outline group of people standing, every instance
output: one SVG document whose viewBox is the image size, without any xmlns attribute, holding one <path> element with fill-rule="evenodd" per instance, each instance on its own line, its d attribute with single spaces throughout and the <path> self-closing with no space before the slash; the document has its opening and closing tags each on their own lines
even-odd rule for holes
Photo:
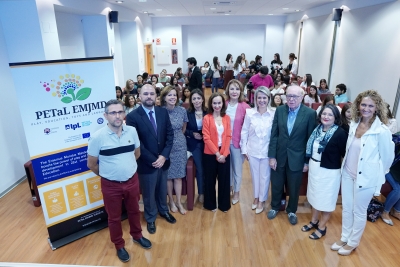
<svg viewBox="0 0 400 267">
<path fill-rule="evenodd" d="M 347 128 L 342 127 L 343 117 L 335 105 L 327 103 L 317 112 L 302 104 L 305 90 L 296 84 L 286 88 L 285 97 L 286 105 L 270 106 L 276 100 L 267 86 L 259 85 L 254 92 L 254 107 L 250 108 L 245 100 L 243 84 L 239 80 L 231 79 L 226 86 L 225 93 L 213 92 L 209 98 L 207 108 L 203 90 L 196 88 L 190 90 L 188 111 L 179 106 L 178 92 L 175 86 L 164 86 L 160 96 L 160 107 L 155 105 L 157 93 L 153 85 L 145 84 L 140 88 L 139 97 L 142 104 L 128 113 L 119 100 L 111 100 L 107 103 L 104 115 L 108 122 L 107 127 L 99 130 L 89 139 L 88 154 L 88 167 L 101 178 L 103 196 L 106 210 L 109 216 L 110 235 L 121 261 L 129 261 L 129 255 L 124 248 L 124 243 L 119 215 L 120 205 L 115 203 L 124 199 L 127 210 L 133 241 L 145 248 L 151 248 L 151 242 L 141 235 L 138 205 L 126 204 L 132 201 L 137 203 L 139 182 L 144 204 L 144 214 L 149 234 L 155 233 L 157 213 L 169 223 L 175 223 L 174 212 L 187 213 L 181 202 L 182 180 L 186 175 L 187 150 L 192 154 L 196 169 L 196 176 L 199 200 L 207 210 L 228 212 L 232 205 L 239 203 L 244 159 L 249 161 L 253 187 L 253 201 L 251 207 L 257 215 L 263 212 L 271 183 L 271 207 L 267 215 L 268 219 L 273 220 L 279 212 L 285 190 L 289 197 L 286 212 L 291 225 L 297 224 L 297 211 L 300 188 L 304 171 L 309 173 L 307 196 L 312 208 L 311 222 L 300 229 L 305 232 L 315 230 L 308 236 L 312 239 L 319 239 L 327 234 L 327 222 L 335 208 L 340 185 L 343 200 L 342 238 L 331 246 L 342 255 L 348 255 L 358 246 L 365 227 L 367 206 L 373 195 L 378 193 L 394 158 L 394 147 L 387 124 L 387 108 L 378 92 L 371 90 L 359 94 L 345 116 Z M 191 57 L 187 60 L 192 79 L 197 80 L 196 62 Z M 111 167 L 114 162 L 125 162 L 117 169 Z M 266 76 L 261 67 L 258 72 Z M 126 114 L 126 127 L 122 122 Z M 218 180 L 218 194 L 215 188 Z M 174 201 L 173 191 L 177 195 Z"/>
</svg>

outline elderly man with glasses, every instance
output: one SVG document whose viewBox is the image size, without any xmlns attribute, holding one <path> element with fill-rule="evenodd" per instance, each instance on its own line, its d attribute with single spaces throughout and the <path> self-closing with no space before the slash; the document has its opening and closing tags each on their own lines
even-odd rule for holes
<svg viewBox="0 0 400 267">
<path fill-rule="evenodd" d="M 274 116 L 268 153 L 269 160 L 269 164 L 272 170 L 271 175 L 271 190 L 272 194 L 271 201 L 271 209 L 268 213 L 268 219 L 272 220 L 276 217 L 281 205 L 281 199 L 286 181 L 288 186 L 289 200 L 286 209 L 288 216 L 289 222 L 293 225 L 297 224 L 297 218 L 296 214 L 299 196 L 299 190 L 301 185 L 303 173 L 308 171 L 308 164 L 306 161 L 306 147 L 307 141 L 316 126 L 316 112 L 302 104 L 304 91 L 300 86 L 289 86 L 286 91 L 287 105 L 282 105 L 277 108 Z"/>
</svg>

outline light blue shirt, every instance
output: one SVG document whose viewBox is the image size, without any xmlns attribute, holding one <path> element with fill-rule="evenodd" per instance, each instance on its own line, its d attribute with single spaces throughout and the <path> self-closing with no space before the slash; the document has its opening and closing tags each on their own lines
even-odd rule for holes
<svg viewBox="0 0 400 267">
<path fill-rule="evenodd" d="M 300 108 L 301 104 L 296 108 L 297 109 L 291 110 L 289 107 L 288 115 L 287 126 L 288 130 L 288 134 L 290 135 L 294 125 L 298 112 Z"/>
<path fill-rule="evenodd" d="M 346 103 L 348 102 L 348 98 L 346 94 L 340 94 L 342 95 L 337 96 L 339 95 L 335 95 L 335 102 L 336 104 L 341 103 Z"/>
<path fill-rule="evenodd" d="M 142 105 L 142 107 L 146 113 L 150 121 L 150 117 L 149 112 L 152 111 L 153 111 L 153 115 L 152 113 L 156 126 L 157 124 L 157 123 L 156 119 L 154 105 L 152 109 L 148 109 Z"/>
</svg>

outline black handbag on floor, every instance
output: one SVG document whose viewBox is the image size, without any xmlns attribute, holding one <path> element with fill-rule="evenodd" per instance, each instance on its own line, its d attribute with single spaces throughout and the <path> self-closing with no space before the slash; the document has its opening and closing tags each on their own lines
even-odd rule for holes
<svg viewBox="0 0 400 267">
<path fill-rule="evenodd" d="M 375 198 L 372 198 L 368 206 L 367 213 L 367 220 L 371 222 L 375 222 L 381 215 L 384 209 L 384 204 L 379 201 Z"/>
</svg>

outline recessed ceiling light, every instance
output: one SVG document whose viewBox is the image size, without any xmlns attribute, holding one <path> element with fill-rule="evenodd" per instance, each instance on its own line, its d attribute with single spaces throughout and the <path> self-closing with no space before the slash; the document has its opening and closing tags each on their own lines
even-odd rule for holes
<svg viewBox="0 0 400 267">
<path fill-rule="evenodd" d="M 123 1 L 114 1 L 117 3 L 123 3 Z"/>
<path fill-rule="evenodd" d="M 267 15 L 272 16 L 274 14 L 269 14 Z"/>
<path fill-rule="evenodd" d="M 156 9 L 156 11 L 162 11 L 162 9 Z"/>
<path fill-rule="evenodd" d="M 290 8 L 283 8 L 283 10 L 288 10 Z"/>
<path fill-rule="evenodd" d="M 294 10 L 297 12 L 301 11 L 297 9 L 298 10 Z"/>
<path fill-rule="evenodd" d="M 224 14 L 227 15 L 231 15 L 229 14 Z"/>
<path fill-rule="evenodd" d="M 147 11 L 143 11 L 144 15 L 145 14 L 149 13 Z"/>
<path fill-rule="evenodd" d="M 210 8 L 210 10 L 216 10 L 216 8 Z"/>
<path fill-rule="evenodd" d="M 147 0 L 139 0 L 139 2 L 147 2 Z"/>
</svg>

